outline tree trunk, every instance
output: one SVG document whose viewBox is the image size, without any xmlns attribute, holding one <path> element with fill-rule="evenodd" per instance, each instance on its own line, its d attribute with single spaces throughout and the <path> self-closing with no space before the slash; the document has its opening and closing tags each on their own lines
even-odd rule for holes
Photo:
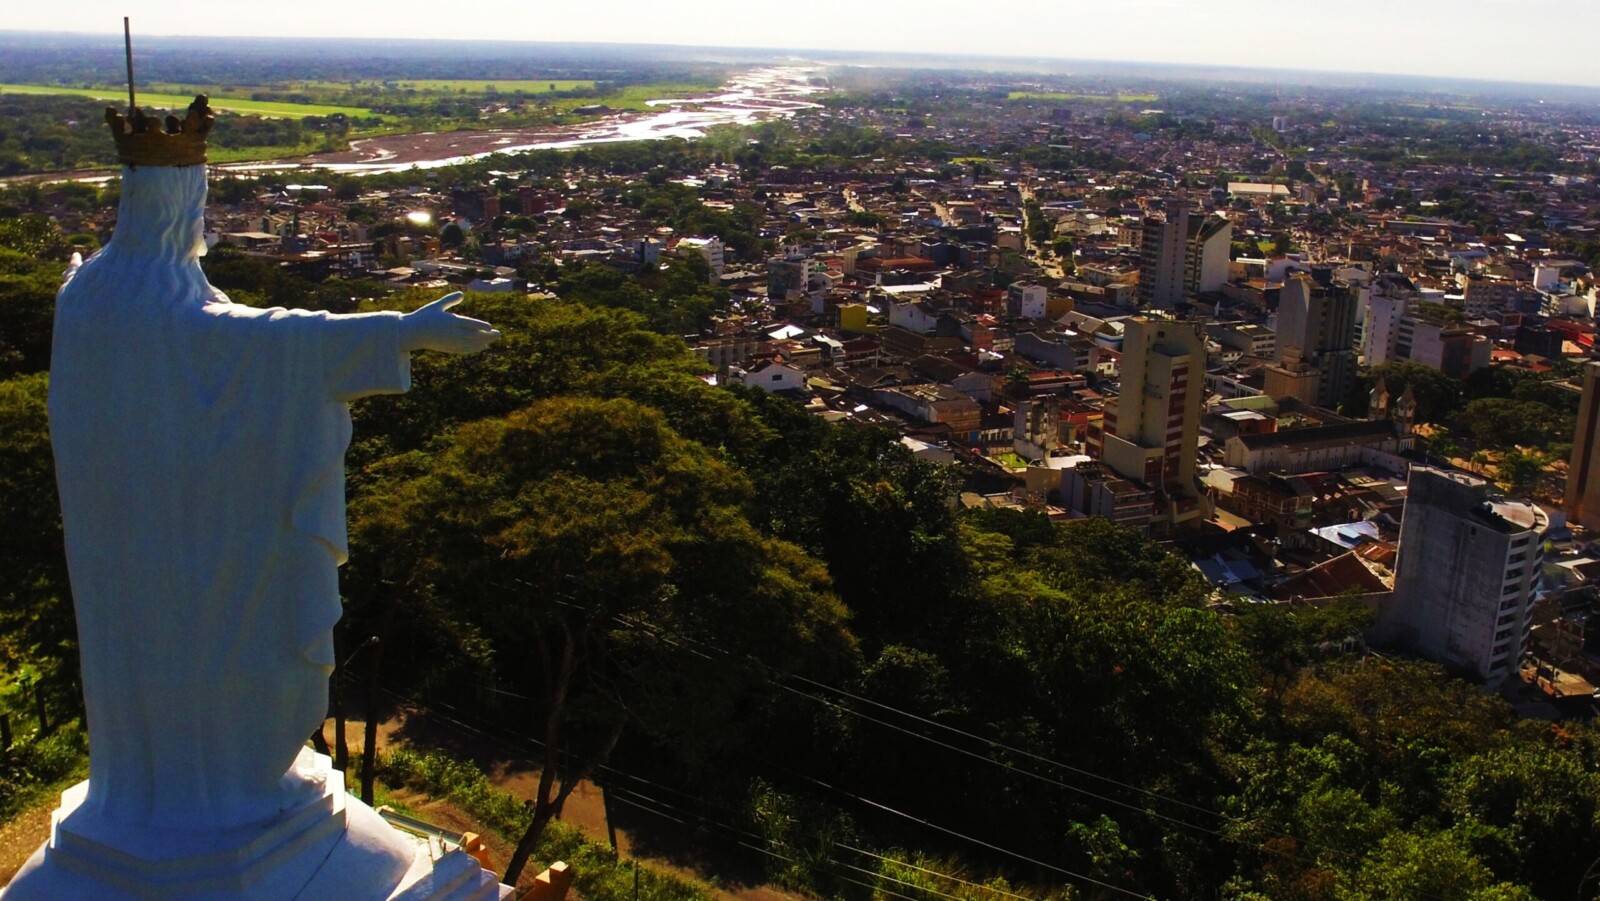
<svg viewBox="0 0 1600 901">
<path fill-rule="evenodd" d="M 49 729 L 45 697 L 43 690 L 42 680 L 35 680 L 32 687 L 39 728 L 38 735 L 42 737 L 48 733 Z"/>
<path fill-rule="evenodd" d="M 592 778 L 598 769 L 609 757 L 619 740 L 624 728 L 624 722 L 620 718 L 613 726 L 605 741 L 576 772 L 570 774 L 563 780 L 553 804 L 555 818 L 561 818 L 565 803 L 578 785 Z"/>
<path fill-rule="evenodd" d="M 518 842 L 502 880 L 506 884 L 515 886 L 543 832 L 554 817 L 554 805 L 547 802 L 550 786 L 553 782 L 554 766 L 554 753 L 547 753 L 534 806 L 534 817 Z"/>
<path fill-rule="evenodd" d="M 612 811 L 612 804 L 611 791 L 607 784 L 600 785 L 603 812 L 609 845 L 614 855 L 619 852 L 617 834 Z"/>
<path fill-rule="evenodd" d="M 329 704 L 335 731 L 334 742 L 333 767 L 341 772 L 347 771 L 349 759 L 343 678 L 344 674 L 345 636 L 345 624 L 342 620 L 335 628 L 334 636 L 335 646 L 335 668 L 330 677 L 330 687 Z"/>
<path fill-rule="evenodd" d="M 563 620 L 562 625 L 563 638 L 560 650 L 560 658 L 553 673 L 549 665 L 548 645 L 542 645 L 546 662 L 547 699 L 543 743 L 544 751 L 540 778 L 534 801 L 534 817 L 520 839 L 508 864 L 504 879 L 505 884 L 515 886 L 545 828 L 557 812 L 552 796 L 558 766 L 562 719 L 577 655 L 576 641 L 571 627 Z"/>
<path fill-rule="evenodd" d="M 535 817 L 519 841 L 507 870 L 504 882 L 513 886 L 550 821 L 559 818 L 566 802 L 578 785 L 592 777 L 614 749 L 624 728 L 624 721 L 617 720 L 606 740 L 584 763 L 578 770 L 571 772 L 562 780 L 552 800 L 551 789 L 555 786 L 558 754 L 551 750 L 557 746 L 552 742 L 547 744 L 535 805 Z M 607 826 L 614 847 L 615 835 L 607 805 Z M 609 806 L 609 799 L 603 794 L 603 798 Z"/>
<path fill-rule="evenodd" d="M 375 780 L 379 693 L 379 678 L 382 659 L 397 605 L 391 599 L 385 603 L 374 644 L 369 650 L 366 686 L 366 713 L 361 781 L 362 787 L 362 801 L 370 806 L 375 805 Z"/>
</svg>

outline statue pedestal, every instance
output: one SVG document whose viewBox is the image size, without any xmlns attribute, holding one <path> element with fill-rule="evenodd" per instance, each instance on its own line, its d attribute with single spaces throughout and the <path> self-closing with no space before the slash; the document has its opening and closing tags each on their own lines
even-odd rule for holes
<svg viewBox="0 0 1600 901">
<path fill-rule="evenodd" d="M 138 830 L 99 818 L 83 808 L 87 782 L 67 790 L 53 818 L 51 839 L 27 862 L 0 896 L 0 901 L 276 901 L 500 901 L 512 892 L 463 851 L 453 850 L 435 859 L 430 847 L 391 827 L 376 812 L 345 792 L 343 773 L 333 769 L 328 757 L 303 750 L 290 774 L 306 789 L 295 802 L 270 820 L 228 831 Z"/>
</svg>

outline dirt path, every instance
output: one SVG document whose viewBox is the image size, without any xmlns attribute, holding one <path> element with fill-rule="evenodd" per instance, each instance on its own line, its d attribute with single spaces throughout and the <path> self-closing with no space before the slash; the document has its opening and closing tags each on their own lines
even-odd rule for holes
<svg viewBox="0 0 1600 901">
<path fill-rule="evenodd" d="M 27 809 L 8 822 L 0 825 L 0 884 L 8 883 L 22 865 L 49 838 L 51 815 L 58 801 L 52 796 Z"/>
<path fill-rule="evenodd" d="M 669 871 L 713 885 L 712 894 L 720 901 L 811 901 L 805 896 L 760 883 L 758 870 L 724 852 L 732 850 L 711 847 L 690 828 L 662 816 L 614 804 L 617 846 L 620 857 L 639 859 L 655 869 Z M 380 751 L 394 747 L 440 748 L 480 764 L 494 785 L 523 800 L 534 797 L 541 772 L 533 762 L 519 757 L 501 740 L 463 730 L 402 705 L 380 713 L 378 745 Z M 562 819 L 596 842 L 609 842 L 603 790 L 591 782 L 582 782 L 565 804 Z M 457 832 L 475 829 L 470 817 L 451 804 L 402 790 L 394 794 L 421 818 Z M 511 845 L 495 837 L 486 837 L 493 866 L 502 873 L 512 850 Z M 346 731 L 352 757 L 361 753 L 365 720 L 348 720 Z M 332 738 L 334 724 L 329 720 L 324 731 Z M 537 873 L 528 873 L 524 882 Z"/>
</svg>

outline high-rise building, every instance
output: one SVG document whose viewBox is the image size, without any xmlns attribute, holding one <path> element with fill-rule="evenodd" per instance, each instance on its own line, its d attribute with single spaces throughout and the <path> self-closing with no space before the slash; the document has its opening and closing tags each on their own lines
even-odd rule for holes
<svg viewBox="0 0 1600 901">
<path fill-rule="evenodd" d="M 1145 217 L 1142 230 L 1139 291 L 1140 307 L 1147 309 L 1172 309 L 1183 302 L 1185 294 L 1187 251 L 1189 244 L 1189 203 L 1181 199 L 1167 199 L 1164 204 L 1164 217 Z"/>
<path fill-rule="evenodd" d="M 679 240 L 677 247 L 681 253 L 692 251 L 698 253 L 704 257 L 709 267 L 708 281 L 713 284 L 718 283 L 724 271 L 725 260 L 724 245 L 719 236 L 709 237 L 685 237 Z"/>
<path fill-rule="evenodd" d="M 1573 442 L 1565 496 L 1565 506 L 1569 519 L 1591 529 L 1600 528 L 1600 362 L 1590 362 L 1584 366 L 1581 398 Z"/>
<path fill-rule="evenodd" d="M 1357 298 L 1347 285 L 1333 281 L 1323 284 L 1304 274 L 1294 274 L 1284 281 L 1277 315 L 1275 365 L 1267 368 L 1265 391 L 1274 398 L 1293 396 L 1307 403 L 1332 408 L 1345 398 L 1355 383 L 1357 365 L 1354 348 Z"/>
<path fill-rule="evenodd" d="M 1541 538 L 1550 525 L 1548 515 L 1532 503 L 1513 501 L 1498 495 L 1488 481 L 1459 471 L 1416 465 L 1411 470 L 1397 558 L 1394 599 L 1378 623 L 1381 633 L 1440 663 L 1471 672 L 1493 686 L 1515 671 L 1527 639 L 1533 594 L 1542 558 Z"/>
<path fill-rule="evenodd" d="M 1420 294 L 1410 280 L 1399 274 L 1385 272 L 1360 289 L 1357 303 L 1359 343 L 1362 360 L 1367 366 L 1376 366 L 1389 360 L 1394 352 L 1396 335 L 1400 320 L 1414 303 L 1420 300 Z"/>
<path fill-rule="evenodd" d="M 1435 368 L 1454 378 L 1465 378 L 1472 372 L 1490 365 L 1491 342 L 1462 321 L 1460 316 L 1435 304 L 1422 306 L 1420 295 L 1406 278 L 1392 274 L 1379 275 L 1362 293 L 1358 303 L 1361 318 L 1360 339 L 1362 361 L 1369 366 L 1397 360 L 1408 360 Z"/>
<path fill-rule="evenodd" d="M 1232 222 L 1223 215 L 1189 217 L 1187 221 L 1187 240 L 1185 265 L 1185 290 L 1191 296 L 1199 293 L 1219 291 L 1228 280 L 1232 234 Z"/>
<path fill-rule="evenodd" d="M 1204 338 L 1197 323 L 1134 317 L 1126 321 L 1122 351 L 1120 393 L 1105 402 L 1103 421 L 1089 435 L 1090 452 L 1121 476 L 1142 484 L 1155 492 L 1156 501 L 1152 527 L 1163 530 L 1209 517 L 1209 507 L 1195 477 L 1206 359 Z"/>
</svg>

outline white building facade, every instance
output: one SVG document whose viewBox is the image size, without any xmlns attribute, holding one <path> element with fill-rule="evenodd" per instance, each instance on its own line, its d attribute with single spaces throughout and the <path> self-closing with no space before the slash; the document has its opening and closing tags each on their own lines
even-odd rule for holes
<svg viewBox="0 0 1600 901">
<path fill-rule="evenodd" d="M 1531 503 L 1510 500 L 1496 494 L 1491 483 L 1469 474 L 1419 465 L 1412 466 L 1398 552 L 1394 602 L 1379 620 L 1380 632 L 1447 666 L 1470 671 L 1493 688 L 1516 670 L 1528 637 L 1535 585 L 1542 561 L 1542 537 L 1551 524 L 1547 513 Z"/>
</svg>

